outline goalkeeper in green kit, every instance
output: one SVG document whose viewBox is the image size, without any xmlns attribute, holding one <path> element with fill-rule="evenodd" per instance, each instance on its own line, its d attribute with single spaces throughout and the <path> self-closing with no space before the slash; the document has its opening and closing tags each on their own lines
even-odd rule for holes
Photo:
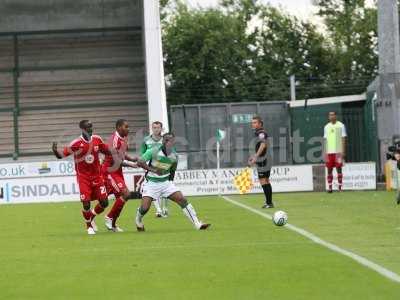
<svg viewBox="0 0 400 300">
<path fill-rule="evenodd" d="M 146 231 L 143 222 L 143 218 L 150 208 L 152 202 L 162 197 L 167 198 L 175 202 L 181 207 L 183 212 L 198 231 L 207 229 L 210 225 L 201 222 L 198 218 L 195 210 L 191 204 L 186 199 L 173 182 L 178 161 L 178 156 L 174 149 L 175 137 L 173 133 L 167 133 L 163 135 L 162 141 L 162 145 L 156 145 L 146 151 L 141 157 L 138 162 L 138 167 L 149 167 L 158 171 L 157 173 L 148 171 L 145 176 L 145 181 L 142 188 L 142 202 L 137 211 L 135 222 L 138 231 Z"/>
</svg>

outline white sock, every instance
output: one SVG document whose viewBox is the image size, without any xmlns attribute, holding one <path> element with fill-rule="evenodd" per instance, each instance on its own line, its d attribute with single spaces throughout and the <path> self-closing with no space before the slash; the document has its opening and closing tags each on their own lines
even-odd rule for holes
<svg viewBox="0 0 400 300">
<path fill-rule="evenodd" d="M 184 208 L 182 210 L 183 212 L 196 228 L 199 229 L 202 224 L 199 220 L 198 221 L 197 215 L 195 210 L 191 204 L 189 204 Z"/>
<path fill-rule="evenodd" d="M 142 223 L 143 216 L 140 212 L 140 210 L 139 212 L 140 206 L 137 210 L 136 219 L 136 221 L 135 219 L 137 225 L 141 227 L 143 226 L 143 221 Z"/>
<path fill-rule="evenodd" d="M 168 202 L 167 204 L 168 198 L 163 198 L 161 199 L 162 205 L 161 204 L 163 213 L 168 212 Z"/>
<path fill-rule="evenodd" d="M 160 199 L 158 199 L 152 202 L 154 202 L 154 205 L 156 209 L 156 213 L 160 213 L 161 214 L 162 212 L 160 204 Z"/>
</svg>

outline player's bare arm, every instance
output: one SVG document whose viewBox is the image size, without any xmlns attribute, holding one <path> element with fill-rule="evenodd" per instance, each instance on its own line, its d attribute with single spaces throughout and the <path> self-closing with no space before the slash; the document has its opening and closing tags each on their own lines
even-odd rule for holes
<svg viewBox="0 0 400 300">
<path fill-rule="evenodd" d="M 266 152 L 267 146 L 266 142 L 262 142 L 258 150 L 254 156 L 250 157 L 249 162 L 250 165 L 254 165 L 259 157 L 264 153 L 265 150 Z"/>
<path fill-rule="evenodd" d="M 161 170 L 157 168 L 152 167 L 148 165 L 147 164 L 144 160 L 139 159 L 137 162 L 137 166 L 147 171 L 155 173 L 155 174 L 160 175 L 162 174 L 162 170 Z"/>
<path fill-rule="evenodd" d="M 122 167 L 138 168 L 138 166 L 137 162 L 127 161 L 129 160 L 125 160 L 121 163 Z"/>
<path fill-rule="evenodd" d="M 131 156 L 127 154 L 125 154 L 125 160 L 132 162 L 137 162 L 139 159 L 139 157 L 135 156 Z"/>
<path fill-rule="evenodd" d="M 122 168 L 123 167 L 138 168 L 138 164 L 137 163 L 139 159 L 139 157 L 135 156 L 131 156 L 127 154 L 126 153 L 124 159 L 121 163 Z"/>
<path fill-rule="evenodd" d="M 62 159 L 63 157 L 58 150 L 58 146 L 57 142 L 53 142 L 52 146 L 52 150 L 54 154 L 58 159 Z"/>
</svg>

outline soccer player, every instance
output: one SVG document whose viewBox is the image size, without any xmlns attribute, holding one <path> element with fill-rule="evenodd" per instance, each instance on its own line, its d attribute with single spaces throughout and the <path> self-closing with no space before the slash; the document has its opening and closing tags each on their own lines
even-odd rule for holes
<svg viewBox="0 0 400 300">
<path fill-rule="evenodd" d="M 160 121 L 156 121 L 152 123 L 152 134 L 145 137 L 143 143 L 141 144 L 140 151 L 140 155 L 143 155 L 146 151 L 150 149 L 154 146 L 161 146 L 162 144 L 162 137 L 163 125 Z M 156 209 L 156 217 L 167 217 L 168 215 L 167 203 L 167 199 L 163 198 L 159 199 L 154 200 L 154 205 Z"/>
<path fill-rule="evenodd" d="M 175 202 L 181 207 L 183 212 L 192 223 L 197 230 L 206 230 L 211 225 L 202 223 L 198 218 L 195 210 L 191 204 L 186 199 L 173 182 L 178 160 L 178 156 L 174 149 L 175 137 L 173 133 L 167 133 L 163 135 L 162 146 L 155 146 L 148 150 L 143 154 L 138 162 L 138 167 L 143 167 L 148 161 L 150 166 L 162 171 L 158 174 L 149 171 L 146 175 L 146 179 L 142 189 L 142 202 L 140 207 L 138 208 L 136 216 L 136 226 L 138 231 L 144 231 L 145 229 L 143 222 L 143 218 L 150 208 L 151 202 L 162 197 L 168 198 Z"/>
<path fill-rule="evenodd" d="M 107 193 L 103 178 L 100 169 L 99 153 L 110 154 L 108 147 L 103 141 L 100 136 L 93 135 L 93 124 L 88 120 L 83 120 L 78 124 L 83 134 L 78 138 L 72 141 L 68 146 L 64 147 L 62 152 L 58 152 L 58 147 L 56 142 L 53 143 L 52 149 L 55 156 L 59 159 L 70 155 L 74 155 L 75 169 L 80 192 L 80 197 L 83 207 L 82 214 L 87 227 L 87 234 L 94 235 L 97 229 L 94 219 L 96 215 L 101 214 L 108 205 Z M 92 211 L 90 202 L 94 200 L 98 200 L 98 203 Z"/>
<path fill-rule="evenodd" d="M 268 160 L 268 144 L 267 142 L 268 136 L 266 132 L 263 127 L 263 123 L 262 119 L 258 116 L 254 116 L 252 119 L 251 125 L 255 132 L 256 139 L 255 154 L 249 158 L 249 165 L 256 165 L 260 184 L 264 192 L 265 198 L 265 203 L 261 208 L 273 208 L 274 206 L 272 199 L 272 187 L 269 179 L 270 177 L 270 172 L 272 164 L 272 160 L 270 157 Z"/>
<path fill-rule="evenodd" d="M 111 152 L 112 153 L 106 155 L 102 167 L 102 173 L 106 186 L 108 195 L 113 194 L 115 195 L 116 199 L 110 211 L 105 217 L 105 224 L 108 229 L 115 232 L 122 232 L 123 230 L 115 224 L 125 204 L 132 195 L 128 189 L 124 179 L 122 168 L 124 161 L 129 161 L 133 162 L 137 161 L 137 158 L 131 157 L 126 153 L 128 149 L 128 143 L 129 125 L 126 119 L 119 119 L 116 123 L 116 131 L 111 136 L 108 142 L 108 146 Z"/>
<path fill-rule="evenodd" d="M 328 186 L 328 193 L 332 193 L 333 169 L 336 168 L 338 177 L 339 191 L 343 190 L 342 189 L 343 181 L 343 177 L 342 168 L 345 157 L 346 138 L 347 136 L 346 129 L 344 124 L 337 120 L 336 112 L 329 112 L 328 119 L 329 117 L 329 123 L 324 127 L 325 153 L 325 157 L 326 167 L 328 172 L 327 176 Z"/>
</svg>

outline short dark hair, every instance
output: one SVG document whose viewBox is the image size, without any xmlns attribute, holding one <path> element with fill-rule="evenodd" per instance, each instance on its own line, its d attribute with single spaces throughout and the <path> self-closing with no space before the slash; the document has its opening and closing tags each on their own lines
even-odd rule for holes
<svg viewBox="0 0 400 300">
<path fill-rule="evenodd" d="M 158 121 L 155 121 L 151 124 L 154 125 L 160 125 L 161 128 L 163 128 L 163 126 L 162 122 Z"/>
<path fill-rule="evenodd" d="M 80 129 L 84 129 L 85 125 L 86 124 L 91 122 L 88 120 L 81 120 L 79 123 L 79 127 Z"/>
<path fill-rule="evenodd" d="M 116 128 L 118 128 L 122 126 L 123 124 L 129 122 L 125 119 L 118 119 L 116 122 Z"/>
<path fill-rule="evenodd" d="M 255 120 L 256 120 L 262 125 L 263 125 L 263 121 L 261 117 L 257 115 L 255 115 L 255 117 L 254 115 L 252 119 Z"/>
<path fill-rule="evenodd" d="M 336 111 L 329 111 L 329 113 L 327 114 L 334 113 L 332 114 L 337 115 Z"/>
<path fill-rule="evenodd" d="M 175 134 L 172 132 L 169 132 L 165 133 L 162 137 L 164 138 L 162 139 L 167 138 L 169 138 L 167 137 L 171 138 L 175 137 Z"/>
</svg>

